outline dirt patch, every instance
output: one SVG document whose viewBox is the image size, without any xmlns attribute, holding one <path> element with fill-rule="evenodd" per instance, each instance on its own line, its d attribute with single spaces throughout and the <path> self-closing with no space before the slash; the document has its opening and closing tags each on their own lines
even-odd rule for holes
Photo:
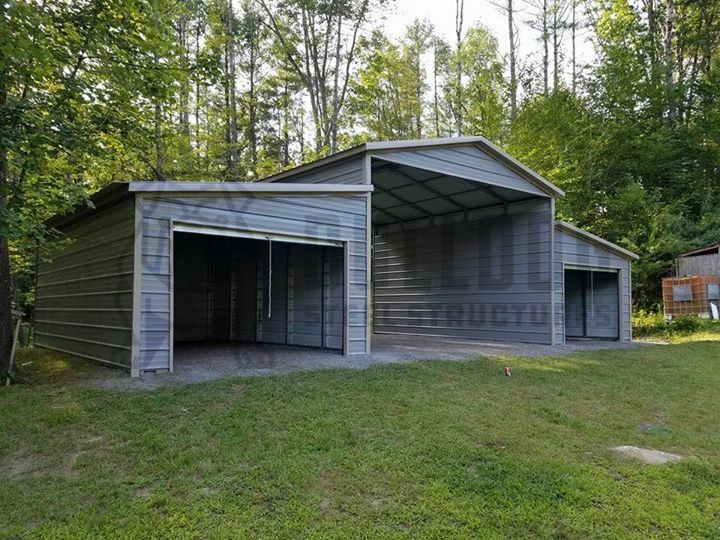
<svg viewBox="0 0 720 540">
<path fill-rule="evenodd" d="M 42 461 L 42 457 L 21 451 L 16 451 L 3 458 L 1 467 L 3 474 L 11 478 L 17 478 L 34 474 L 42 467 L 38 463 Z"/>
</svg>

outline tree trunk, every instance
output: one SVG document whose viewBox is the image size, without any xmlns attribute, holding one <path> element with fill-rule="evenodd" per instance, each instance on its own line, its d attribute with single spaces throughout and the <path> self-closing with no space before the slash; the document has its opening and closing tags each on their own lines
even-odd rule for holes
<svg viewBox="0 0 720 540">
<path fill-rule="evenodd" d="M 195 144 L 196 150 L 200 150 L 200 107 L 201 85 L 201 76 L 198 74 L 195 75 L 195 102 L 194 106 L 195 126 Z M 195 37 L 195 61 L 197 64 L 200 50 L 201 24 L 200 21 L 197 22 Z"/>
<path fill-rule="evenodd" d="M 253 174 L 257 176 L 257 163 L 258 159 L 257 144 L 257 108 L 256 85 L 256 68 L 257 46 L 256 37 L 253 33 L 250 37 L 249 49 L 248 77 L 249 81 L 248 102 L 248 137 L 250 148 L 250 163 Z"/>
<path fill-rule="evenodd" d="M 517 84 L 516 61 L 516 46 L 514 20 L 514 11 L 513 0 L 507 0 L 507 5 L 506 7 L 508 19 L 509 52 L 510 74 L 510 98 L 511 118 L 513 121 L 516 117 L 517 111 Z"/>
<path fill-rule="evenodd" d="M 290 143 L 289 124 L 290 126 L 289 87 L 287 77 L 284 75 L 283 98 L 282 104 L 283 108 L 282 144 L 283 153 L 282 158 L 282 163 L 284 168 L 288 166 L 290 162 Z"/>
<path fill-rule="evenodd" d="M 339 78 L 341 63 L 342 37 L 342 17 L 338 13 L 337 18 L 335 58 L 335 65 L 333 81 L 332 102 L 332 112 L 330 116 L 331 121 L 330 132 L 330 147 L 331 153 L 335 153 L 337 150 L 339 110 Z"/>
<path fill-rule="evenodd" d="M 665 91 L 668 116 L 670 120 L 674 120 L 676 115 L 675 99 L 674 92 L 674 67 L 673 48 L 674 22 L 675 17 L 673 0 L 667 0 L 666 9 L 666 23 L 664 40 L 665 80 Z"/>
<path fill-rule="evenodd" d="M 7 234 L 0 234 L 0 373 L 4 374 L 8 371 L 13 339 L 12 300 L 12 289 L 8 241 Z M 0 152 L 0 190 L 4 194 L 9 183 L 8 174 L 8 168 L 7 151 L 3 148 Z M 5 215 L 6 197 L 0 196 L 0 215 Z M 0 89 L 0 106 L 4 105 L 6 98 L 4 89 Z"/>
<path fill-rule="evenodd" d="M 576 66 L 577 68 L 576 59 L 576 39 L 577 21 L 576 17 L 577 5 L 577 0 L 571 0 L 572 17 L 571 32 L 571 60 L 572 64 L 571 68 L 572 72 L 572 77 L 571 86 L 573 95 L 576 94 L 577 77 Z"/>
<path fill-rule="evenodd" d="M 552 26 L 553 54 L 553 90 L 556 91 L 559 85 L 559 32 L 560 28 L 559 11 L 560 7 L 558 4 L 558 0 L 553 0 L 552 15 L 553 19 Z"/>
<path fill-rule="evenodd" d="M 656 49 L 657 47 L 656 30 L 656 17 L 654 4 L 654 0 L 647 0 L 646 3 L 647 18 L 648 24 L 649 48 L 649 52 L 651 67 L 651 73 L 654 79 L 655 78 L 656 72 L 657 53 Z"/>
<path fill-rule="evenodd" d="M 437 42 L 434 47 L 433 72 L 433 104 L 434 112 L 435 134 L 435 138 L 440 138 L 440 119 L 439 104 L 438 81 L 438 67 L 437 46 Z"/>
<path fill-rule="evenodd" d="M 456 93 L 455 97 L 456 101 L 455 108 L 456 132 L 458 136 L 463 136 L 463 124 L 462 101 L 463 97 L 462 86 L 462 69 L 461 46 L 464 9 L 464 0 L 456 0 L 456 25 L 455 23 L 456 36 Z"/>
<path fill-rule="evenodd" d="M 181 72 L 180 97 L 179 101 L 180 109 L 180 125 L 181 131 L 189 140 L 190 132 L 190 99 L 189 64 L 188 17 L 184 14 L 180 16 L 178 23 L 178 38 L 181 49 Z"/>
<path fill-rule="evenodd" d="M 155 181 L 165 181 L 164 160 L 164 145 L 162 129 L 162 101 L 156 90 L 154 97 L 154 132 L 155 154 Z M 159 66 L 159 56 L 157 52 L 153 52 L 153 64 L 157 70 Z"/>
<path fill-rule="evenodd" d="M 422 123 L 423 99 L 423 78 L 421 62 L 421 48 L 419 43 L 418 43 L 414 65 L 416 80 L 416 96 L 417 104 L 416 102 L 415 127 L 415 132 L 414 136 L 418 139 L 422 138 Z"/>
<path fill-rule="evenodd" d="M 7 232 L 2 231 L 0 235 L 0 373 L 5 374 L 9 368 L 10 357 L 13 339 L 12 302 L 12 287 L 10 273 L 10 262 Z M 9 185 L 8 152 L 4 142 L 0 138 L 0 219 L 5 219 L 6 214 L 7 196 Z M 0 110 L 5 108 L 7 100 L 7 75 L 4 69 L 0 74 Z M 4 1 L 0 6 L 0 16 L 5 17 L 6 9 Z"/>
<path fill-rule="evenodd" d="M 154 132 L 156 161 L 155 164 L 155 181 L 165 181 L 164 160 L 164 147 L 162 129 L 162 106 L 158 97 L 155 97 L 154 114 Z"/>
<path fill-rule="evenodd" d="M 543 89 L 546 96 L 549 94 L 549 39 L 548 16 L 548 0 L 543 0 L 542 7 L 542 31 L 543 53 Z"/>
<path fill-rule="evenodd" d="M 228 0 L 227 9 L 227 43 L 228 89 L 229 105 L 228 117 L 230 156 L 230 161 L 229 174 L 231 180 L 238 180 L 238 144 L 237 121 L 236 87 L 234 38 L 233 23 L 234 13 L 232 0 Z"/>
</svg>

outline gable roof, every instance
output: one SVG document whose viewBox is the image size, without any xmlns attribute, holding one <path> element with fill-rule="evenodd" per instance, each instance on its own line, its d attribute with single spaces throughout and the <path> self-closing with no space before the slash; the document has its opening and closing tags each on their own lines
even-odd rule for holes
<svg viewBox="0 0 720 540">
<path fill-rule="evenodd" d="M 424 139 L 396 141 L 367 142 L 351 148 L 314 161 L 276 174 L 260 180 L 260 182 L 279 182 L 296 175 L 325 167 L 343 160 L 366 154 L 382 159 L 382 154 L 389 152 L 410 152 L 432 148 L 468 146 L 475 146 L 538 188 L 544 193 L 552 197 L 564 196 L 564 192 L 559 188 L 539 175 L 482 136 L 466 136 L 432 139 Z"/>
<path fill-rule="evenodd" d="M 636 260 L 640 258 L 637 254 L 584 230 L 564 221 L 556 220 L 555 226 L 574 236 L 579 237 L 591 243 L 601 247 L 618 255 L 624 258 Z"/>
</svg>

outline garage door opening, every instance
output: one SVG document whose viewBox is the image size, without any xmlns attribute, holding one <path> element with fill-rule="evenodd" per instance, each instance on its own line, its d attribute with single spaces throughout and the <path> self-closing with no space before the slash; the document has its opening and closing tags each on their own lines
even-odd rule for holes
<svg viewBox="0 0 720 540">
<path fill-rule="evenodd" d="M 173 256 L 173 340 L 176 345 L 205 343 L 210 344 L 267 344 L 312 347 L 343 351 L 343 321 L 345 305 L 344 250 L 342 246 L 320 245 L 279 241 L 275 238 L 240 238 L 176 231 L 174 235 Z"/>
<path fill-rule="evenodd" d="M 564 274 L 565 280 L 565 332 L 566 338 L 584 338 L 618 340 L 620 335 L 619 320 L 619 298 L 618 279 L 619 275 L 617 271 L 570 269 L 566 269 Z"/>
</svg>

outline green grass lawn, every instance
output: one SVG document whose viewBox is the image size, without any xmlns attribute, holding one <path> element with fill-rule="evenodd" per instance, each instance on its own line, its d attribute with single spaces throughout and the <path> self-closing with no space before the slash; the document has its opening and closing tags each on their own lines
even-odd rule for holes
<svg viewBox="0 0 720 540">
<path fill-rule="evenodd" d="M 72 382 L 67 360 L 52 353 L 24 352 L 21 362 L 32 360 L 31 383 L 0 389 L 0 535 L 56 538 L 309 537 L 720 537 L 720 341 L 691 342 L 582 354 L 569 357 L 457 362 L 442 361 L 378 367 L 362 371 L 322 371 L 267 378 L 234 379 L 134 393 L 97 390 Z M 651 467 L 614 453 L 612 446 L 635 445 L 679 453 L 688 458 L 677 464 Z M 501 376 L 505 363 L 513 366 L 513 377 Z"/>
</svg>

